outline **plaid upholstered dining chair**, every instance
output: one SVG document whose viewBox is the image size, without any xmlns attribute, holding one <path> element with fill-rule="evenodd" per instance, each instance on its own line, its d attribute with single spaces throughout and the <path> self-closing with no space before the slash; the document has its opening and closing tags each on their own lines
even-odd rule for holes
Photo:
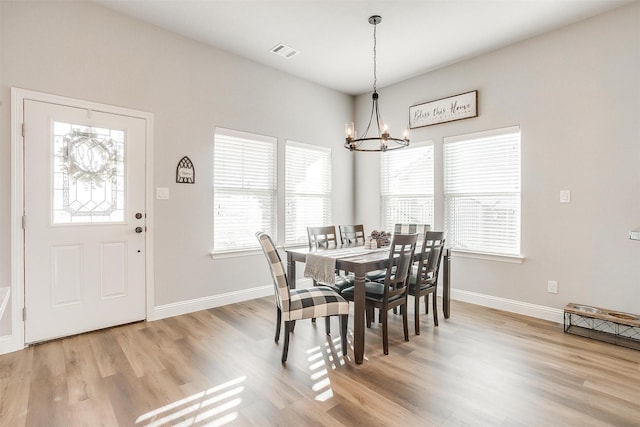
<svg viewBox="0 0 640 427">
<path fill-rule="evenodd" d="M 347 328 L 349 309 L 349 303 L 334 289 L 322 286 L 317 286 L 312 288 L 290 289 L 288 284 L 285 267 L 270 236 L 262 232 L 257 232 L 256 236 L 261 246 L 268 263 L 273 280 L 277 310 L 277 321 L 275 341 L 279 341 L 281 324 L 283 320 L 285 326 L 283 351 L 281 362 L 286 363 L 288 353 L 289 337 L 295 321 L 299 320 L 319 317 L 340 316 L 341 342 L 343 356 L 347 354 Z"/>
<path fill-rule="evenodd" d="M 307 227 L 307 231 L 309 248 L 323 248 L 328 249 L 337 248 L 339 245 L 335 226 L 317 226 L 315 227 Z M 326 286 L 334 289 L 340 294 L 344 288 L 354 285 L 354 277 L 348 274 L 344 274 L 339 271 L 335 271 L 333 284 L 323 282 L 319 282 L 313 279 L 313 286 Z M 327 334 L 330 334 L 330 320 L 327 316 L 325 320 L 325 325 Z M 312 318 L 312 322 L 315 323 L 315 318 Z"/>
</svg>

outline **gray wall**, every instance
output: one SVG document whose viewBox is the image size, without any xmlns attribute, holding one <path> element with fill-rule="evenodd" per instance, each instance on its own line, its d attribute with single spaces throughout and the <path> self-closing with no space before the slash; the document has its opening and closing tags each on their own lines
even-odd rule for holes
<svg viewBox="0 0 640 427">
<path fill-rule="evenodd" d="M 210 259 L 213 238 L 212 149 L 214 125 L 272 136 L 279 138 L 280 160 L 284 159 L 284 143 L 286 139 L 332 147 L 334 188 L 333 219 L 336 223 L 353 221 L 353 157 L 342 148 L 344 125 L 353 115 L 353 98 L 190 40 L 90 3 L 82 2 L 1 2 L 1 67 L 0 201 L 0 286 L 10 285 L 10 92 L 12 86 L 151 112 L 154 116 L 154 187 L 170 187 L 170 201 L 155 201 L 155 304 L 164 305 L 271 284 L 262 255 L 216 260 Z M 196 185 L 175 185 L 175 167 L 185 154 L 195 162 Z M 9 313 L 5 313 L 5 318 L 0 326 L 0 336 L 10 332 Z M 281 208 L 278 223 L 284 225 L 284 214 Z M 279 182 L 284 183 L 284 172 L 280 170 Z M 284 235 L 283 226 L 278 233 Z"/>
<path fill-rule="evenodd" d="M 520 124 L 522 135 L 522 254 L 527 258 L 520 264 L 453 257 L 452 287 L 459 291 L 458 296 L 484 295 L 560 309 L 570 302 L 592 304 L 635 313 L 640 312 L 640 242 L 628 240 L 628 230 L 640 228 L 640 4 L 636 3 L 509 47 L 426 74 L 380 90 L 380 102 L 387 121 L 400 127 L 407 122 L 408 106 L 472 90 L 479 90 L 479 118 L 414 129 L 411 136 L 413 141 L 432 140 L 436 156 L 436 228 L 443 228 L 442 181 L 442 142 L 444 137 Z M 356 218 L 365 223 L 367 229 L 380 227 L 379 181 L 371 171 L 379 166 L 379 155 L 358 157 L 356 165 Z M 370 101 L 368 93 L 356 99 L 357 123 L 364 123 Z M 571 190 L 571 204 L 559 204 L 559 190 Z M 547 293 L 547 280 L 559 281 L 558 295 Z M 427 44 L 420 54 L 429 55 Z"/>
<path fill-rule="evenodd" d="M 213 129 L 216 125 L 279 137 L 280 145 L 286 138 L 333 147 L 334 222 L 362 221 L 368 230 L 379 227 L 379 156 L 360 153 L 355 156 L 341 149 L 344 122 L 354 114 L 352 98 L 189 40 L 93 4 L 81 2 L 0 2 L 0 287 L 10 283 L 10 87 L 14 86 L 152 112 L 155 119 L 154 187 L 170 187 L 171 200 L 155 202 L 155 305 L 166 305 L 268 284 L 270 279 L 260 255 L 211 261 L 212 213 L 211 169 Z M 522 195 L 522 265 L 454 257 L 452 283 L 456 291 L 560 308 L 568 302 L 590 303 L 640 313 L 640 242 L 628 241 L 627 230 L 640 227 L 640 4 L 636 3 L 539 37 L 380 90 L 382 113 L 394 130 L 407 125 L 408 106 L 474 89 L 479 91 L 479 118 L 413 130 L 412 140 L 433 140 L 437 159 L 441 158 L 443 137 L 513 125 L 522 127 L 523 190 Z M 196 163 L 197 185 L 174 184 L 176 162 L 186 154 Z M 442 163 L 436 162 L 436 228 L 442 228 Z M 356 99 L 357 124 L 365 123 L 370 106 L 370 93 Z M 559 281 L 559 295 L 547 294 L 545 282 L 550 279 Z M 572 204 L 559 204 L 559 190 L 572 190 Z M 0 325 L 0 336 L 11 332 L 7 313 Z"/>
</svg>

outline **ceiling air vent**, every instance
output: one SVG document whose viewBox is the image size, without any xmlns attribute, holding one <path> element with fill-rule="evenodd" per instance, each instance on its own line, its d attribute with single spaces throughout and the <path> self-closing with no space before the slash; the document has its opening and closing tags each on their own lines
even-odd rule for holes
<svg viewBox="0 0 640 427">
<path fill-rule="evenodd" d="M 295 56 L 299 53 L 298 51 L 288 46 L 281 43 L 279 43 L 271 49 L 270 50 L 271 52 L 280 56 L 286 59 L 289 59 Z"/>
</svg>

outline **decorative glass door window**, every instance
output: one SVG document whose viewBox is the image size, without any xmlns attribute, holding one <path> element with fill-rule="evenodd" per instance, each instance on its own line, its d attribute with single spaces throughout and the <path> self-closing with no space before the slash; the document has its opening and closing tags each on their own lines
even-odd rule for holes
<svg viewBox="0 0 640 427">
<path fill-rule="evenodd" d="M 125 131 L 67 123 L 54 122 L 53 155 L 53 224 L 124 222 L 125 198 Z"/>
</svg>

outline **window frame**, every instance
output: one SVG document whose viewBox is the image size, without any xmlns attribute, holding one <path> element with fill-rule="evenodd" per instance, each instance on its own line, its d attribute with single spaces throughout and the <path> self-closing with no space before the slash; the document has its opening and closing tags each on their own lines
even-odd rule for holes
<svg viewBox="0 0 640 427">
<path fill-rule="evenodd" d="M 500 128 L 443 138 L 443 191 L 444 227 L 447 232 L 447 246 L 458 256 L 502 261 L 507 262 L 522 262 L 524 257 L 521 253 L 522 237 L 521 227 L 522 221 L 522 135 L 520 125 Z M 483 200 L 488 197 L 503 201 L 507 204 L 502 210 L 516 209 L 514 224 L 495 233 L 490 233 L 485 236 L 485 241 L 479 245 L 461 246 L 457 244 L 461 232 L 453 229 L 451 214 L 453 200 L 461 200 L 465 198 L 472 200 Z M 453 181 L 450 158 L 453 144 L 462 144 L 467 143 L 471 146 L 474 142 L 485 144 L 495 143 L 491 151 L 483 150 L 483 154 L 500 154 L 502 160 L 495 160 L 496 156 L 493 161 L 502 161 L 505 167 L 499 180 L 492 181 L 502 183 L 497 186 L 514 186 L 510 191 L 494 189 L 497 184 L 487 183 L 483 189 L 472 191 L 452 191 L 449 187 L 449 181 Z M 515 143 L 515 141 L 503 141 L 506 147 L 495 149 L 497 144 L 517 132 L 517 165 L 509 164 L 507 160 L 510 155 L 506 150 L 509 143 Z M 467 179 L 477 187 L 482 175 L 481 170 L 477 175 Z M 495 173 L 495 163 L 484 168 Z M 478 217 L 474 217 L 476 222 L 489 215 L 483 214 Z M 492 245 L 486 237 L 494 238 L 497 243 Z M 458 164 L 452 168 L 462 169 L 462 165 Z M 502 246 L 506 250 L 496 250 L 497 246 Z M 470 148 L 467 150 L 478 152 L 478 149 Z M 508 240 L 510 233 L 514 236 L 512 240 Z M 469 217 L 462 220 L 473 222 Z M 494 217 L 503 218 L 495 212 Z M 512 177 L 517 169 L 517 178 Z M 461 185 L 457 182 L 451 185 Z M 508 214 L 504 217 L 508 220 Z"/>
<path fill-rule="evenodd" d="M 332 223 L 332 151 L 330 147 L 312 144 L 291 140 L 286 140 L 285 145 L 285 210 L 284 240 L 286 246 L 307 245 L 306 226 L 314 225 L 319 226 L 328 225 Z M 291 188 L 290 178 L 292 178 L 291 173 L 294 173 L 296 166 L 289 163 L 294 155 L 288 149 L 300 150 L 317 155 L 319 159 L 324 161 L 326 168 L 321 174 L 320 191 L 297 191 Z M 302 226 L 296 221 L 290 221 L 292 205 L 297 198 L 309 200 L 317 199 L 323 201 L 321 203 L 323 211 L 319 216 L 323 219 L 317 224 L 313 223 L 304 217 Z M 290 224 L 297 224 L 294 228 L 297 229 L 304 227 L 304 233 L 293 231 L 291 229 Z M 303 169 L 308 169 L 311 165 L 305 163 L 297 166 Z M 291 234 L 298 235 L 296 240 L 291 238 Z M 317 180 L 318 175 L 314 173 L 314 180 Z M 305 188 L 312 188 L 310 185 Z"/>
<path fill-rule="evenodd" d="M 433 141 L 421 141 L 403 149 L 390 151 L 381 153 L 380 160 L 380 226 L 382 230 L 392 232 L 393 228 L 396 223 L 412 223 L 429 224 L 433 228 L 435 221 L 435 149 Z M 408 193 L 388 192 L 385 183 L 385 174 L 388 170 L 385 164 L 389 155 L 405 155 L 412 150 L 418 150 L 421 149 L 426 149 L 425 155 L 431 156 L 431 176 L 427 178 L 427 187 L 430 179 L 431 183 L 431 192 L 413 193 Z M 425 204 L 430 204 L 430 212 L 426 217 L 416 218 L 397 218 L 389 220 L 387 217 L 387 206 L 390 200 L 394 199 L 412 199 L 418 201 L 422 200 Z"/>
<path fill-rule="evenodd" d="M 260 248 L 259 242 L 251 236 L 245 236 L 241 245 L 223 245 L 218 247 L 216 234 L 222 226 L 217 223 L 216 205 L 217 194 L 242 196 L 270 201 L 270 216 L 267 221 L 260 224 L 255 224 L 253 232 L 260 231 L 266 232 L 276 239 L 278 223 L 277 219 L 278 205 L 278 141 L 276 137 L 258 134 L 251 132 L 234 130 L 221 127 L 215 127 L 214 132 L 213 155 L 213 228 L 212 256 L 224 257 L 242 253 L 259 252 Z M 238 186 L 221 185 L 216 176 L 224 167 L 216 166 L 218 152 L 221 148 L 216 145 L 231 142 L 249 145 L 253 143 L 262 145 L 270 155 L 271 161 L 266 160 L 270 157 L 262 155 L 254 158 L 265 160 L 264 165 L 268 175 L 267 179 L 261 182 L 264 188 L 251 187 L 243 188 L 247 183 L 246 181 Z M 250 165 L 240 162 L 242 167 L 251 170 Z M 243 226 L 237 229 L 247 228 L 247 223 L 243 221 Z M 263 229 L 265 224 L 268 229 Z"/>
</svg>

